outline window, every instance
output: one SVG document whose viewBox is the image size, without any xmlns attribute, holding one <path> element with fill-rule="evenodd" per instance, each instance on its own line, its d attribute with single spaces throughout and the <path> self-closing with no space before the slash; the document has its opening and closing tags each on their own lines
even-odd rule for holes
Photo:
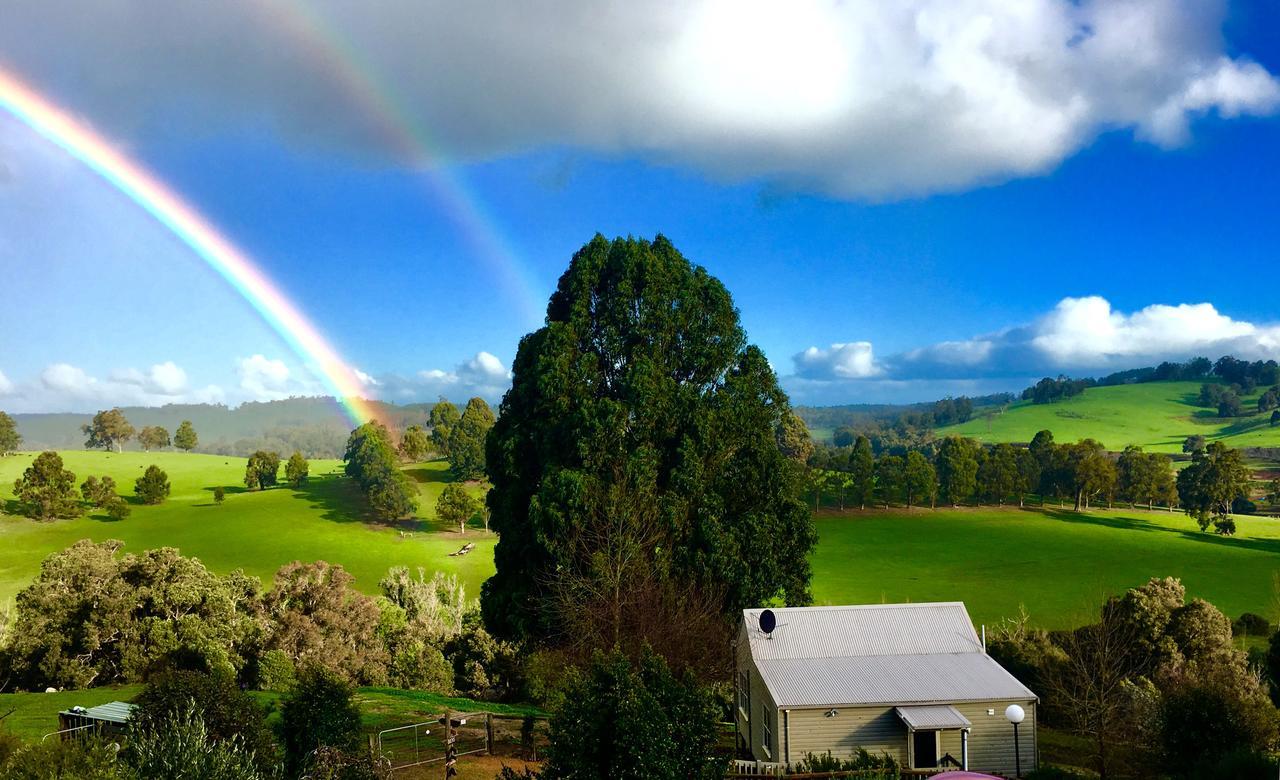
<svg viewBox="0 0 1280 780">
<path fill-rule="evenodd" d="M 767 707 L 762 701 L 761 715 L 761 735 L 762 745 L 767 755 L 772 756 L 772 729 Z"/>
<path fill-rule="evenodd" d="M 750 675 L 748 669 L 742 669 L 739 674 L 738 695 L 738 706 L 744 720 L 749 722 L 750 718 Z"/>
</svg>

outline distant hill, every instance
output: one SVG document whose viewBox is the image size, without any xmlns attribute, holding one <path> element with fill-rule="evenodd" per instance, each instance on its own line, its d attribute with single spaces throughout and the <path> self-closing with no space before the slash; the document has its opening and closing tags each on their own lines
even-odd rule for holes
<svg viewBox="0 0 1280 780">
<path fill-rule="evenodd" d="M 1195 406 L 1201 383 L 1170 381 L 1091 387 L 1079 396 L 1045 404 L 1020 401 L 1009 406 L 1002 413 L 999 409 L 977 410 L 969 422 L 937 429 L 937 435 L 959 434 L 987 442 L 1027 442 L 1041 429 L 1051 430 L 1058 442 L 1090 437 L 1099 441 L 1111 450 L 1119 450 L 1130 444 L 1138 444 L 1151 451 L 1178 453 L 1186 437 L 1199 434 L 1210 440 L 1221 440 L 1233 447 L 1280 448 L 1280 427 L 1270 427 L 1270 413 L 1222 419 L 1217 416 L 1217 410 Z M 1246 411 L 1256 410 L 1256 402 L 1264 387 L 1242 397 Z"/>
<path fill-rule="evenodd" d="M 162 425 L 172 434 L 183 419 L 191 421 L 199 437 L 197 452 L 242 456 L 263 448 L 279 451 L 301 450 L 310 457 L 340 457 L 352 425 L 332 397 L 305 397 L 266 402 L 249 402 L 233 408 L 215 404 L 168 405 L 160 407 L 122 407 L 123 412 L 136 429 L 149 425 Z M 23 449 L 81 449 L 85 440 L 80 427 L 91 420 L 90 413 L 12 414 L 23 440 Z M 399 430 L 413 424 L 426 425 L 433 403 L 400 405 L 376 402 L 384 418 Z M 124 449 L 139 449 L 133 440 Z"/>
</svg>

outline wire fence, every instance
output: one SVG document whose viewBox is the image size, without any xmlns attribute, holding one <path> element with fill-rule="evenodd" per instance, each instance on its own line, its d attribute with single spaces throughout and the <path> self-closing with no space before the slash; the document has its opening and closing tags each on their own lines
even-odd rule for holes
<svg viewBox="0 0 1280 780">
<path fill-rule="evenodd" d="M 448 745 L 450 727 L 453 733 L 453 758 L 482 754 L 502 756 L 536 761 L 547 745 L 547 719 L 543 717 L 499 715 L 485 712 L 464 713 L 446 712 L 437 717 L 382 730 L 371 738 L 371 749 L 387 763 L 392 771 L 447 761 L 450 755 Z"/>
</svg>

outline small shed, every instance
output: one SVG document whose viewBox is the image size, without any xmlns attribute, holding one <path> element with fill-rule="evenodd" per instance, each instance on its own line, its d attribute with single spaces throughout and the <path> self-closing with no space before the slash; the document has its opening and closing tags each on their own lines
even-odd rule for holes
<svg viewBox="0 0 1280 780">
<path fill-rule="evenodd" d="M 902 767 L 917 770 L 970 769 L 1011 776 L 1018 765 L 1024 773 L 1036 766 L 1036 695 L 988 656 L 962 602 L 773 609 L 775 628 L 768 633 L 760 627 L 760 610 L 744 610 L 736 646 L 736 724 L 740 746 L 758 761 L 792 765 L 810 754 L 850 758 L 861 748 L 874 754 L 887 753 Z M 1015 757 L 1015 731 L 1004 711 L 1012 703 L 1025 710 Z"/>
<path fill-rule="evenodd" d="M 70 736 L 91 731 L 106 735 L 122 733 L 136 705 L 125 702 L 114 701 L 108 703 L 88 708 L 76 706 L 58 713 L 60 733 Z"/>
</svg>

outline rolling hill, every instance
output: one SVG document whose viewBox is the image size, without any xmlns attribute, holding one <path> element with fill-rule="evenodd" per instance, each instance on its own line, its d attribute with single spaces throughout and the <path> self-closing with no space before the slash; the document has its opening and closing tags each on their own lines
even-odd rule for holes
<svg viewBox="0 0 1280 780">
<path fill-rule="evenodd" d="M 1200 433 L 1210 440 L 1220 440 L 1232 447 L 1280 447 L 1280 427 L 1270 427 L 1268 413 L 1221 420 L 1215 411 L 1193 405 L 1201 387 L 1199 382 L 1151 382 L 1147 383 L 1090 388 L 1077 397 L 1046 404 L 1020 401 L 1003 409 L 980 410 L 969 422 L 938 429 L 937 435 L 959 434 L 985 442 L 1027 442 L 1041 429 L 1051 430 L 1059 443 L 1090 437 L 1102 442 L 1108 449 L 1118 451 L 1130 444 L 1138 444 L 1150 451 L 1178 453 L 1186 437 Z M 1255 410 L 1259 390 L 1244 399 L 1246 409 Z"/>
<path fill-rule="evenodd" d="M 286 486 L 251 493 L 243 487 L 245 459 L 199 454 L 80 451 L 63 451 L 64 465 L 82 481 L 91 474 L 113 476 L 122 495 L 132 498 L 133 482 L 151 462 L 166 470 L 173 488 L 169 499 L 158 507 L 131 503 L 132 516 L 116 523 L 99 510 L 76 519 L 39 522 L 20 516 L 0 513 L 0 606 L 6 603 L 35 576 L 44 557 L 83 539 L 124 541 L 126 553 L 164 546 L 178 547 L 183 554 L 200 558 L 211 570 L 223 574 L 240 567 L 268 584 L 279 565 L 295 560 L 325 560 L 341 564 L 356 577 L 356 587 L 372 594 L 389 567 L 400 565 L 456 573 L 465 584 L 469 597 L 478 597 L 480 583 L 492 573 L 494 536 L 476 527 L 462 537 L 455 526 L 436 521 L 433 504 L 449 478 L 445 463 L 438 461 L 411 465 L 404 469 L 420 487 L 418 520 L 394 526 L 363 521 L 364 500 L 352 482 L 341 475 L 341 461 L 311 460 L 311 479 L 298 491 Z M 0 459 L 0 509 L 12 513 L 12 484 L 31 462 L 36 453 L 26 452 Z M 476 550 L 465 557 L 448 557 L 466 541 L 476 542 Z M 212 487 L 224 486 L 228 494 L 223 505 L 212 502 Z"/>
</svg>

